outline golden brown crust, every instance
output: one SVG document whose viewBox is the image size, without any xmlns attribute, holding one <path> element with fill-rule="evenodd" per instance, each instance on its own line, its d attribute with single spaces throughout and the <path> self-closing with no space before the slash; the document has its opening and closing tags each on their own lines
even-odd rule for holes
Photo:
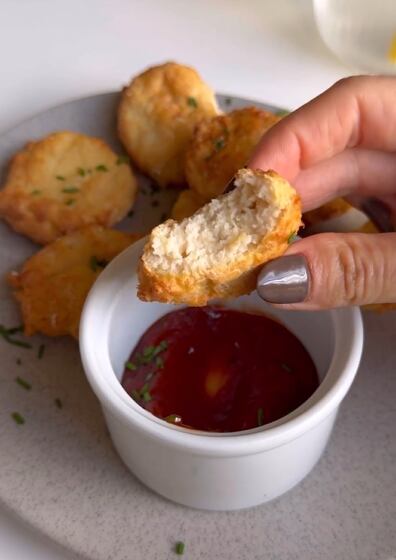
<svg viewBox="0 0 396 560">
<path fill-rule="evenodd" d="M 37 243 L 46 244 L 62 235 L 90 224 L 110 226 L 121 220 L 133 204 L 137 188 L 137 182 L 128 164 L 124 162 L 100 139 L 73 132 L 56 132 L 40 140 L 28 144 L 12 158 L 4 188 L 0 192 L 0 215 L 14 230 L 27 236 Z"/>
<path fill-rule="evenodd" d="M 180 221 L 186 218 L 191 216 L 200 208 L 205 204 L 206 200 L 197 193 L 190 189 L 188 189 L 181 192 L 178 197 L 172 209 L 171 214 L 171 218 L 177 221 Z"/>
<path fill-rule="evenodd" d="M 152 241 L 155 231 L 151 235 L 145 247 L 138 271 L 139 280 L 138 297 L 145 301 L 156 301 L 168 303 L 181 303 L 196 306 L 206 305 L 209 300 L 216 298 L 230 298 L 249 293 L 255 289 L 256 281 L 259 267 L 264 263 L 283 254 L 287 248 L 290 235 L 299 229 L 301 222 L 301 205 L 299 197 L 294 189 L 290 202 L 281 213 L 275 228 L 262 238 L 256 247 L 229 265 L 225 266 L 220 261 L 217 267 L 210 270 L 200 271 L 196 274 L 189 273 L 176 275 L 168 273 L 159 273 L 158 270 L 153 270 L 148 266 L 146 257 L 152 249 Z M 273 171 L 265 172 L 256 170 L 257 175 L 263 175 L 275 182 L 280 193 L 291 190 L 290 185 Z"/>
<path fill-rule="evenodd" d="M 352 207 L 347 201 L 342 198 L 337 198 L 313 210 L 304 213 L 303 218 L 304 224 L 308 227 L 312 226 L 318 223 L 332 219 L 342 215 L 348 212 Z"/>
<path fill-rule="evenodd" d="M 26 336 L 39 332 L 51 336 L 71 335 L 77 338 L 80 316 L 84 302 L 91 287 L 104 266 L 139 237 L 99 226 L 88 226 L 83 229 L 60 238 L 43 248 L 24 263 L 20 272 L 11 272 L 7 278 L 13 290 L 13 294 L 20 305 Z"/>
<path fill-rule="evenodd" d="M 118 111 L 118 128 L 119 136 L 127 151 L 140 169 L 149 175 L 161 186 L 184 184 L 184 162 L 185 152 L 195 126 L 201 120 L 216 115 L 218 111 L 214 93 L 193 68 L 169 62 L 162 65 L 150 68 L 134 78 L 128 87 L 124 88 Z"/>
<path fill-rule="evenodd" d="M 281 117 L 255 107 L 247 107 L 242 109 L 235 110 L 225 115 L 220 115 L 208 120 L 204 121 L 197 126 L 187 152 L 185 162 L 185 173 L 189 186 L 207 200 L 217 196 L 223 192 L 226 185 L 232 178 L 238 169 L 245 165 L 261 137 L 268 129 L 279 121 Z"/>
</svg>

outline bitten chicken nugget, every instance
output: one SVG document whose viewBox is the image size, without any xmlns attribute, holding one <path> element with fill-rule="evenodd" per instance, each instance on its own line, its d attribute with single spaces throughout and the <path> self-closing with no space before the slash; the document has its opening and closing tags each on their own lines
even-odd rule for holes
<svg viewBox="0 0 396 560">
<path fill-rule="evenodd" d="M 188 184 L 195 191 L 208 200 L 221 194 L 238 169 L 243 167 L 247 162 L 262 135 L 272 126 L 281 119 L 281 117 L 255 107 L 249 107 L 235 110 L 227 114 L 218 116 L 200 123 L 196 128 L 191 142 L 187 151 L 185 162 L 185 172 Z"/>
<path fill-rule="evenodd" d="M 71 335 L 77 338 L 81 312 L 87 295 L 96 278 L 103 269 L 113 258 L 137 239 L 139 235 L 130 235 L 119 231 L 92 225 L 62 237 L 40 250 L 25 262 L 20 272 L 12 272 L 7 276 L 15 297 L 20 304 L 26 335 L 31 335 L 38 332 L 51 336 Z"/>
<path fill-rule="evenodd" d="M 30 143 L 13 157 L 4 187 L 0 192 L 0 214 L 11 226 L 15 230 L 26 235 L 38 243 L 45 244 L 65 234 L 90 224 L 110 226 L 121 220 L 127 213 L 133 204 L 137 188 L 137 182 L 125 158 L 118 156 L 100 139 L 73 132 L 56 132 L 40 140 Z"/>
<path fill-rule="evenodd" d="M 129 154 L 139 167 L 161 186 L 184 183 L 184 162 L 185 152 L 195 126 L 199 121 L 217 114 L 218 110 L 214 93 L 193 68 L 174 63 L 168 63 L 150 68 L 133 79 L 129 86 L 124 88 L 118 111 L 118 129 L 120 138 Z"/>
<path fill-rule="evenodd" d="M 171 218 L 177 221 L 183 220 L 183 219 L 191 216 L 200 208 L 206 203 L 206 200 L 197 193 L 190 189 L 188 189 L 181 192 L 178 197 L 172 209 L 171 214 Z"/>
</svg>

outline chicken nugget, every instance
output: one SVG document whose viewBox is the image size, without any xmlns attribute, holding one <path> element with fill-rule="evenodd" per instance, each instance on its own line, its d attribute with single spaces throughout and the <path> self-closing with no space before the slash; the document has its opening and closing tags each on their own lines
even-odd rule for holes
<svg viewBox="0 0 396 560">
<path fill-rule="evenodd" d="M 308 227 L 313 226 L 321 222 L 328 220 L 333 219 L 349 212 L 353 207 L 347 201 L 342 198 L 337 198 L 313 210 L 304 213 L 303 218 L 304 224 Z"/>
<path fill-rule="evenodd" d="M 0 214 L 14 230 L 27 236 L 37 243 L 46 244 L 65 234 L 90 224 L 99 224 L 107 227 L 113 225 L 124 217 L 133 204 L 137 188 L 137 181 L 125 158 L 118 156 L 100 139 L 73 132 L 56 132 L 40 140 L 30 143 L 13 157 L 4 187 L 0 192 Z"/>
<path fill-rule="evenodd" d="M 180 221 L 186 218 L 191 216 L 200 208 L 206 203 L 206 200 L 197 193 L 190 189 L 188 189 L 181 192 L 178 197 L 172 209 L 171 214 L 171 218 L 177 221 Z"/>
<path fill-rule="evenodd" d="M 108 263 L 119 253 L 134 242 L 140 236 L 128 234 L 96 225 L 92 225 L 62 237 L 43 248 L 24 263 L 20 272 L 12 272 L 7 276 L 14 295 L 20 305 L 26 335 L 32 335 L 37 332 L 50 336 L 72 335 L 77 338 L 81 312 L 88 292 L 99 274 Z"/>
<path fill-rule="evenodd" d="M 186 154 L 185 165 L 185 172 L 188 184 L 195 191 L 208 200 L 221 194 L 238 169 L 243 167 L 247 162 L 262 135 L 272 126 L 281 119 L 281 117 L 255 107 L 248 107 L 241 109 L 235 110 L 225 115 L 220 115 L 200 123 L 196 128 Z"/>
<path fill-rule="evenodd" d="M 185 183 L 184 170 L 184 162 L 185 152 L 196 124 L 202 120 L 217 115 L 218 109 L 214 93 L 193 68 L 169 62 L 162 65 L 150 68 L 133 79 L 129 86 L 124 88 L 118 111 L 118 128 L 119 136 L 129 154 L 140 169 L 154 179 L 159 185 L 164 187 L 170 184 L 178 185 Z"/>
</svg>

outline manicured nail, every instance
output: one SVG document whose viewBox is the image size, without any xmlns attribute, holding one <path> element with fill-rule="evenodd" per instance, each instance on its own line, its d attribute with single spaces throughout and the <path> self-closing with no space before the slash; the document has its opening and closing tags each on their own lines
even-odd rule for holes
<svg viewBox="0 0 396 560">
<path fill-rule="evenodd" d="M 260 272 L 257 282 L 257 290 L 261 298 L 270 303 L 287 304 L 301 302 L 305 300 L 308 294 L 310 280 L 307 262 L 303 255 L 296 254 L 281 257 L 273 260 L 264 265 Z"/>
</svg>

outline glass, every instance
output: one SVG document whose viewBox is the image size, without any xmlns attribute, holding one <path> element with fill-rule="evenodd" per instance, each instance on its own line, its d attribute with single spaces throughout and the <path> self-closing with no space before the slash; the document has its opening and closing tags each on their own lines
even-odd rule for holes
<svg viewBox="0 0 396 560">
<path fill-rule="evenodd" d="M 396 74 L 396 0 L 313 0 L 315 16 L 320 33 L 324 42 L 341 60 L 358 70 L 375 73 Z"/>
</svg>

